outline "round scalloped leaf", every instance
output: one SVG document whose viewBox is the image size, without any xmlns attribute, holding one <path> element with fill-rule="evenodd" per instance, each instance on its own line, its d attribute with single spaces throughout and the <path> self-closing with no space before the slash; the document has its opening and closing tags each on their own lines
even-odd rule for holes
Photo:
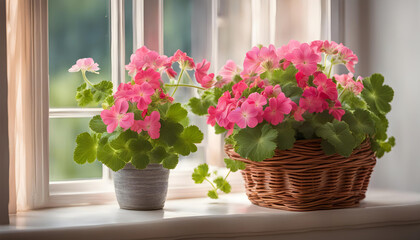
<svg viewBox="0 0 420 240">
<path fill-rule="evenodd" d="M 74 151 L 74 155 L 73 158 L 76 163 L 80 164 L 84 164 L 87 162 L 91 163 L 95 161 L 97 154 L 97 149 L 98 141 L 96 137 L 89 134 L 89 133 L 85 132 L 78 135 L 76 141 L 77 145 Z"/>
<path fill-rule="evenodd" d="M 346 157 L 350 156 L 355 146 L 356 142 L 351 132 L 347 123 L 334 120 L 333 123 L 327 123 L 321 126 L 316 129 L 316 134 L 320 137 L 328 141 L 335 149 L 337 153 L 341 155 Z"/>
<path fill-rule="evenodd" d="M 103 133 L 107 131 L 107 126 L 104 124 L 102 119 L 100 115 L 96 115 L 90 120 L 89 125 L 90 129 L 95 132 L 98 133 Z"/>
<path fill-rule="evenodd" d="M 220 176 L 218 177 L 213 181 L 216 185 L 218 189 L 219 189 L 223 192 L 226 193 L 230 193 L 231 191 L 231 185 L 222 177 Z"/>
<path fill-rule="evenodd" d="M 362 92 L 362 96 L 368 105 L 371 110 L 376 113 L 388 113 L 391 109 L 390 103 L 393 99 L 394 93 L 393 89 L 387 85 L 384 85 L 384 77 L 379 74 L 373 74 L 372 76 L 363 80 L 364 88 Z"/>
<path fill-rule="evenodd" d="M 173 169 L 177 166 L 179 157 L 178 156 L 177 154 L 170 154 L 164 159 L 162 164 L 164 168 L 171 169 Z"/>
<path fill-rule="evenodd" d="M 276 142 L 277 136 L 277 131 L 269 125 L 260 125 L 254 128 L 245 128 L 240 130 L 234 137 L 235 141 L 237 142 L 235 150 L 240 156 L 257 162 L 263 161 L 265 159 L 270 158 L 274 155 L 274 151 L 277 146 Z"/>
<path fill-rule="evenodd" d="M 230 171 L 235 172 L 239 170 L 244 170 L 246 168 L 246 164 L 244 162 L 227 158 L 225 158 L 224 161 L 226 165 L 226 168 L 230 169 Z"/>
<path fill-rule="evenodd" d="M 97 159 L 109 168 L 114 171 L 117 171 L 123 168 L 126 164 L 126 162 L 122 159 L 121 159 L 119 154 L 109 145 L 107 137 L 103 137 L 99 142 L 97 154 Z"/>
<path fill-rule="evenodd" d="M 375 124 L 371 117 L 370 112 L 366 110 L 361 109 L 357 109 L 353 112 L 355 113 L 347 112 L 343 115 L 342 120 L 346 122 L 348 124 L 351 131 L 356 134 L 367 134 L 371 135 L 374 134 L 375 130 Z"/>
<path fill-rule="evenodd" d="M 275 128 L 277 131 L 277 148 L 280 150 L 284 150 L 293 148 L 295 141 L 296 141 L 295 136 L 295 131 L 291 126 L 290 124 L 279 124 L 281 125 L 277 125 Z"/>
<path fill-rule="evenodd" d="M 146 153 L 140 152 L 134 154 L 131 161 L 132 165 L 138 169 L 145 169 L 148 165 L 150 162 L 149 156 Z"/>
<path fill-rule="evenodd" d="M 192 178 L 196 184 L 200 184 L 208 177 L 210 177 L 209 168 L 207 164 L 205 163 L 204 163 L 195 168 L 193 174 L 192 173 Z"/>
</svg>

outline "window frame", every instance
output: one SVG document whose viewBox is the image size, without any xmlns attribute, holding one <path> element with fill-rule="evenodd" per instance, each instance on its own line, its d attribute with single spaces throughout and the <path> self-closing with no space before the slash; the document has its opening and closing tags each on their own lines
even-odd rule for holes
<svg viewBox="0 0 420 240">
<path fill-rule="evenodd" d="M 48 0 L 32 0 L 34 13 L 34 37 L 32 59 L 32 66 L 34 77 L 33 92 L 35 117 L 34 124 L 36 150 L 34 154 L 36 159 L 34 201 L 35 208 L 64 206 L 86 204 L 100 204 L 115 201 L 115 196 L 112 183 L 110 170 L 103 166 L 103 178 L 96 180 L 85 180 L 54 182 L 49 183 L 49 118 L 90 117 L 98 114 L 101 110 L 100 108 L 91 109 L 71 108 L 49 108 L 48 49 Z M 161 54 L 163 54 L 163 0 L 133 0 L 133 50 L 145 45 Z M 124 0 L 115 1 L 109 0 L 110 12 L 111 60 L 111 73 L 114 89 L 125 79 L 125 49 Z M 252 18 L 252 45 L 259 43 L 270 44 L 275 42 L 275 34 L 276 0 L 250 0 L 253 7 Z M 205 196 L 209 187 L 205 184 L 197 185 L 190 181 L 192 170 L 186 171 L 172 171 L 170 176 L 168 194 L 168 199 L 184 198 Z M 211 43 L 211 57 L 214 73 L 221 67 L 217 64 L 218 51 L 218 15 L 220 0 L 211 0 L 211 28 L 212 32 Z M 214 133 L 213 129 L 209 126 L 207 138 L 211 145 L 206 146 L 206 160 L 215 159 L 216 165 L 222 165 L 224 156 L 222 136 Z M 322 31 L 323 39 L 331 39 L 331 0 L 320 0 L 322 5 L 322 29 L 327 25 L 327 31 Z M 233 192 L 243 191 L 243 180 L 239 173 L 229 175 Z M 227 169 L 219 168 L 218 172 L 222 172 Z M 148 23 L 144 25 L 144 19 L 147 19 Z M 154 15 L 153 19 L 148 15 Z M 268 11 L 269 15 L 263 14 Z"/>
</svg>

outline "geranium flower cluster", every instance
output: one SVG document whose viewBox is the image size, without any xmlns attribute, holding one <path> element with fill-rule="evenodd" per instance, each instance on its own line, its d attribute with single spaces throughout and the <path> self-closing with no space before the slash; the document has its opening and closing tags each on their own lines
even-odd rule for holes
<svg viewBox="0 0 420 240">
<path fill-rule="evenodd" d="M 138 133 L 142 131 L 147 131 L 151 138 L 155 139 L 159 138 L 161 125 L 159 121 L 161 116 L 155 107 L 159 104 L 163 104 L 167 102 L 173 102 L 173 97 L 165 93 L 163 86 L 164 86 L 161 76 L 166 73 L 170 79 L 176 77 L 177 73 L 173 70 L 172 65 L 174 62 L 178 62 L 182 71 L 194 69 L 195 65 L 193 59 L 187 56 L 187 54 L 179 50 L 171 57 L 160 55 L 156 52 L 150 50 L 143 46 L 134 53 L 131 57 L 131 61 L 126 67 L 133 80 L 129 83 L 121 83 L 113 96 L 116 104 L 109 109 L 102 110 L 101 117 L 103 121 L 107 126 L 107 132 L 112 133 L 119 126 L 125 130 L 130 129 Z M 130 103 L 141 113 L 141 119 L 135 121 L 133 110 L 129 111 Z"/>
<path fill-rule="evenodd" d="M 288 44 L 276 49 L 273 45 L 266 47 L 253 47 L 245 56 L 242 71 L 233 61 L 229 61 L 222 68 L 215 80 L 213 74 L 207 74 L 210 63 L 204 61 L 196 66 L 200 67 L 196 74 L 197 81 L 205 88 L 222 88 L 233 81 L 234 85 L 219 98 L 216 106 L 211 106 L 208 110 L 208 124 L 213 125 L 217 124 L 232 133 L 235 125 L 241 128 L 254 127 L 263 121 L 276 125 L 282 122 L 285 117 L 293 118 L 297 121 L 304 121 L 304 113 L 320 113 L 327 110 L 334 118 L 340 121 L 345 112 L 343 108 L 339 97 L 345 90 L 358 95 L 364 89 L 360 76 L 356 81 L 353 77 L 354 67 L 358 60 L 357 56 L 348 48 L 332 41 L 314 41 L 310 44 L 302 43 L 292 40 Z M 296 71 L 293 82 L 302 90 L 302 94 L 293 101 L 285 95 L 280 84 L 270 81 L 269 76 L 273 75 L 276 70 L 286 71 L 291 65 Z M 332 79 L 330 76 L 332 67 L 338 64 L 344 64 L 350 72 L 349 74 L 335 75 Z"/>
</svg>

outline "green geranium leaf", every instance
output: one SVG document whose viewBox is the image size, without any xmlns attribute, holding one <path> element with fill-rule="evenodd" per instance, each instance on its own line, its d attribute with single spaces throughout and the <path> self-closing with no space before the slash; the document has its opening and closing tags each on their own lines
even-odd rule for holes
<svg viewBox="0 0 420 240">
<path fill-rule="evenodd" d="M 246 164 L 244 162 L 227 158 L 225 158 L 224 161 L 226 165 L 226 167 L 232 171 L 233 172 L 235 172 L 239 170 L 244 170 L 246 168 Z"/>
<path fill-rule="evenodd" d="M 98 103 L 100 103 L 103 101 L 112 94 L 113 90 L 113 86 L 112 82 L 104 80 L 97 84 L 93 85 L 92 93 L 93 95 L 93 100 Z"/>
<path fill-rule="evenodd" d="M 102 104 L 102 108 L 105 109 L 109 109 L 113 104 L 114 106 L 114 101 L 115 101 L 113 96 L 111 95 L 112 96 L 108 96 L 104 101 Z"/>
<path fill-rule="evenodd" d="M 91 90 L 92 89 L 84 89 L 80 91 L 77 91 L 76 96 L 76 100 L 78 104 L 78 106 L 83 107 L 88 105 L 92 103 L 93 101 L 93 96 Z"/>
<path fill-rule="evenodd" d="M 383 115 L 379 114 L 379 115 L 372 113 L 370 115 L 375 124 L 375 138 L 379 140 L 386 140 L 388 137 L 386 131 L 387 133 L 388 126 L 389 124 L 387 118 Z"/>
<path fill-rule="evenodd" d="M 349 109 L 367 109 L 367 105 L 365 101 L 358 95 L 356 95 L 352 92 L 348 90 L 346 90 L 341 96 L 342 101 L 341 101 L 343 105 L 347 105 Z"/>
<path fill-rule="evenodd" d="M 280 150 L 292 149 L 296 140 L 295 137 L 295 131 L 292 127 L 291 124 L 283 123 L 278 125 L 274 128 L 277 130 L 277 141 L 276 139 L 277 144 L 277 148 Z"/>
<path fill-rule="evenodd" d="M 126 164 L 126 162 L 122 159 L 121 159 L 119 154 L 112 148 L 108 142 L 108 137 L 104 137 L 99 141 L 97 155 L 98 160 L 108 167 L 109 168 L 114 171 L 117 171 L 123 168 Z"/>
<path fill-rule="evenodd" d="M 323 150 L 326 155 L 331 155 L 336 153 L 336 151 L 333 145 L 331 145 L 328 141 L 323 139 L 321 143 L 321 146 Z"/>
<path fill-rule="evenodd" d="M 139 136 L 138 135 L 137 133 L 130 130 L 128 130 L 126 131 L 121 133 L 115 138 L 109 141 L 111 147 L 117 150 L 124 149 L 128 149 L 128 143 L 130 139 L 135 139 Z"/>
<path fill-rule="evenodd" d="M 276 148 L 277 131 L 269 125 L 260 125 L 254 128 L 245 128 L 240 130 L 234 137 L 235 141 L 237 142 L 235 150 L 241 156 L 257 162 L 263 161 L 264 159 L 272 157 Z"/>
<path fill-rule="evenodd" d="M 168 120 L 161 120 L 160 138 L 159 139 L 163 141 L 165 143 L 170 146 L 172 146 L 179 140 L 180 136 L 184 129 L 184 127 L 179 123 Z"/>
<path fill-rule="evenodd" d="M 179 157 L 178 156 L 177 154 L 172 154 L 174 153 L 170 154 L 163 160 L 163 164 L 162 164 L 164 168 L 170 169 L 174 169 L 177 166 Z"/>
<path fill-rule="evenodd" d="M 361 109 L 356 109 L 353 113 L 347 112 L 343 115 L 342 120 L 346 122 L 348 124 L 351 131 L 356 134 L 367 134 L 372 135 L 375 131 L 375 124 L 370 115 L 369 111 Z"/>
<path fill-rule="evenodd" d="M 131 139 L 127 144 L 130 151 L 134 153 L 146 153 L 150 151 L 153 148 L 150 142 L 146 140 L 143 136 L 138 136 L 137 138 L 133 138 L 129 137 L 129 139 Z M 130 134 L 131 136 L 131 133 Z"/>
<path fill-rule="evenodd" d="M 210 176 L 208 164 L 204 163 L 195 168 L 193 174 L 192 173 L 192 178 L 196 184 L 201 184 L 206 178 Z"/>
<path fill-rule="evenodd" d="M 279 84 L 280 86 L 284 86 L 289 83 L 293 83 L 293 84 L 297 85 L 296 79 L 295 76 L 298 71 L 293 65 L 289 65 L 289 66 L 286 70 L 280 69 L 282 68 L 276 69 L 275 69 L 271 75 L 271 76 L 268 77 L 270 81 L 274 85 Z"/>
<path fill-rule="evenodd" d="M 192 152 L 196 152 L 197 148 L 195 144 L 200 143 L 203 139 L 204 138 L 203 134 L 199 129 L 197 126 L 192 125 L 184 129 L 185 130 L 181 133 L 180 137 L 174 146 L 174 150 L 178 153 L 185 156 L 189 155 Z"/>
<path fill-rule="evenodd" d="M 337 153 L 341 155 L 346 157 L 350 156 L 355 146 L 356 142 L 351 132 L 347 123 L 341 121 L 334 120 L 333 123 L 327 123 L 321 126 L 316 129 L 316 134 L 320 137 L 328 141 L 335 149 Z"/>
<path fill-rule="evenodd" d="M 169 108 L 166 116 L 169 120 L 170 119 L 175 122 L 179 122 L 182 120 L 187 117 L 188 112 L 182 107 L 180 103 L 174 103 L 176 104 L 172 104 Z"/>
<path fill-rule="evenodd" d="M 295 84 L 294 83 L 290 83 L 283 86 L 282 87 L 282 91 L 285 95 L 285 96 L 289 98 L 293 101 L 298 104 L 301 96 L 302 96 L 303 90 L 303 89 L 299 87 Z"/>
<path fill-rule="evenodd" d="M 315 132 L 313 124 L 312 126 L 312 121 L 305 121 L 298 127 L 298 131 L 302 134 L 305 139 L 310 139 L 314 138 L 314 134 Z"/>
<path fill-rule="evenodd" d="M 195 114 L 200 116 L 207 115 L 208 108 L 213 104 L 213 102 L 211 98 L 213 96 L 209 95 L 207 96 L 201 98 L 201 99 L 194 97 L 190 99 L 188 104 L 191 109 L 191 111 Z"/>
<path fill-rule="evenodd" d="M 162 146 L 158 146 L 154 148 L 153 149 L 150 153 L 150 161 L 153 163 L 161 163 L 165 157 L 166 158 L 168 155 L 167 150 Z"/>
<path fill-rule="evenodd" d="M 218 194 L 216 190 L 209 190 L 207 196 L 213 199 L 218 199 Z"/>
<path fill-rule="evenodd" d="M 218 189 L 219 189 L 223 192 L 226 193 L 230 193 L 231 189 L 231 185 L 222 177 L 220 176 L 218 177 L 213 181 L 216 185 Z"/>
<path fill-rule="evenodd" d="M 84 164 L 87 162 L 91 163 L 94 162 L 97 156 L 97 152 L 98 140 L 96 136 L 91 136 L 89 133 L 85 132 L 78 135 L 76 141 L 77 144 L 75 149 L 73 158 L 76 163 L 80 164 Z"/>
<path fill-rule="evenodd" d="M 384 85 L 384 77 L 379 74 L 373 74 L 372 76 L 363 80 L 364 89 L 361 94 L 371 110 L 376 113 L 384 113 L 382 114 L 388 113 L 391 109 L 390 103 L 392 100 L 394 95 L 394 91 L 388 85 Z"/>
<path fill-rule="evenodd" d="M 136 152 L 133 156 L 131 161 L 132 165 L 138 169 L 145 169 L 148 165 L 150 162 L 149 156 L 145 153 L 141 152 Z"/>
<path fill-rule="evenodd" d="M 89 125 L 90 129 L 95 132 L 98 133 L 103 133 L 107 131 L 107 126 L 104 124 L 102 119 L 100 115 L 96 115 L 90 120 Z"/>
<path fill-rule="evenodd" d="M 214 127 L 216 135 L 217 134 L 221 134 L 226 132 L 227 130 L 223 127 L 222 127 L 216 123 Z"/>
<path fill-rule="evenodd" d="M 160 114 L 161 118 L 161 119 L 165 119 L 168 117 L 166 116 L 168 111 L 171 104 L 168 102 L 164 104 L 159 104 L 157 108 Z"/>
</svg>

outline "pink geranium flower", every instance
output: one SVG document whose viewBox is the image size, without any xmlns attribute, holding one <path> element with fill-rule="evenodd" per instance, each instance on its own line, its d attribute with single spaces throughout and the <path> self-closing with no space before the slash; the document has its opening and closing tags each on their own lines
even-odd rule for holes
<svg viewBox="0 0 420 240">
<path fill-rule="evenodd" d="M 349 89 L 351 91 L 356 95 L 360 94 L 362 91 L 364 87 L 362 82 L 362 78 L 360 77 L 357 78 L 357 81 L 354 81 L 353 78 L 353 74 L 351 73 L 347 74 L 345 74 L 339 75 L 335 74 L 334 77 L 339 84 L 345 89 Z"/>
<path fill-rule="evenodd" d="M 320 72 L 318 72 L 314 75 L 315 77 L 313 83 L 319 87 L 317 88 L 320 93 L 325 95 L 326 97 L 327 98 L 334 101 L 337 99 L 338 95 L 336 85 L 332 80 L 327 78 L 327 77 L 324 73 Z"/>
<path fill-rule="evenodd" d="M 219 72 L 218 74 L 221 76 L 221 79 L 216 82 L 215 87 L 216 87 L 220 88 L 226 84 L 230 83 L 233 80 L 234 76 L 240 74 L 240 70 L 234 61 L 230 60 L 229 59 Z"/>
<path fill-rule="evenodd" d="M 244 80 L 241 81 L 233 85 L 232 89 L 233 95 L 234 93 L 235 98 L 239 98 L 242 94 L 244 90 L 248 88 L 248 86 L 245 82 Z"/>
<path fill-rule="evenodd" d="M 321 60 L 321 56 L 315 53 L 310 47 L 307 43 L 302 43 L 299 48 L 297 48 L 290 53 L 286 55 L 286 60 L 287 60 L 293 63 L 299 71 L 301 71 L 304 75 L 308 76 L 314 73 L 317 69 L 317 63 Z"/>
<path fill-rule="evenodd" d="M 262 110 L 264 105 L 268 104 L 267 103 L 267 100 L 265 96 L 264 96 L 259 93 L 255 92 L 251 94 L 250 94 L 245 102 L 249 103 L 249 104 L 253 105 L 258 109 Z"/>
<path fill-rule="evenodd" d="M 299 106 L 304 109 L 311 113 L 318 112 L 322 112 L 328 108 L 328 104 L 325 100 L 325 96 L 320 93 L 316 88 L 312 87 L 309 87 L 305 89 L 299 102 Z"/>
<path fill-rule="evenodd" d="M 180 64 L 180 68 L 184 68 L 188 70 L 193 69 L 195 66 L 194 62 L 192 58 L 187 56 L 187 54 L 178 49 L 175 53 L 171 58 L 172 63 L 173 62 L 177 62 Z"/>
<path fill-rule="evenodd" d="M 284 114 L 288 114 L 291 112 L 292 108 L 291 100 L 284 95 L 284 93 L 280 93 L 277 97 L 278 98 L 270 98 L 269 101 L 269 105 L 264 111 L 264 119 L 268 122 L 274 125 L 277 125 L 282 122 L 284 118 Z"/>
<path fill-rule="evenodd" d="M 107 126 L 107 132 L 110 133 L 114 132 L 114 131 L 118 126 L 118 125 L 125 130 L 129 128 L 133 125 L 134 121 L 134 113 L 127 113 L 128 107 L 129 107 L 128 102 L 123 100 L 115 101 L 115 105 L 110 108 L 111 109 L 106 109 L 101 112 L 101 117 L 103 121 Z"/>
<path fill-rule="evenodd" d="M 147 109 L 149 104 L 152 102 L 151 97 L 154 94 L 155 90 L 146 82 L 142 83 L 144 84 L 138 85 L 134 85 L 131 93 L 133 102 L 137 102 L 137 108 L 140 110 L 145 110 Z"/>
<path fill-rule="evenodd" d="M 284 45 L 276 50 L 276 53 L 279 59 L 285 59 L 287 54 L 291 53 L 301 45 L 300 42 L 299 42 L 295 40 L 290 40 L 288 44 Z"/>
<path fill-rule="evenodd" d="M 132 92 L 133 86 L 131 83 L 121 83 L 118 87 L 118 88 L 115 94 L 114 93 L 114 98 L 115 100 L 122 99 L 126 101 L 131 101 L 132 96 Z"/>
<path fill-rule="evenodd" d="M 160 136 L 160 132 L 161 124 L 159 120 L 160 120 L 160 115 L 158 111 L 153 111 L 150 116 L 146 116 L 144 120 L 140 122 L 139 123 L 142 130 L 147 131 L 151 139 L 158 139 Z"/>
<path fill-rule="evenodd" d="M 248 127 L 253 128 L 257 125 L 259 121 L 258 120 L 259 110 L 254 106 L 245 102 L 244 102 L 241 107 L 236 109 L 233 111 L 228 115 L 228 119 L 232 122 L 236 123 L 240 128 L 244 128 L 248 126 Z"/>
<path fill-rule="evenodd" d="M 203 61 L 197 64 L 195 68 L 195 76 L 198 83 L 200 83 L 201 86 L 205 88 L 209 88 L 213 86 L 215 82 L 214 79 L 214 75 L 213 73 L 209 74 L 207 74 L 208 71 L 210 66 L 210 62 L 209 62 L 205 59 L 203 59 Z"/>
<path fill-rule="evenodd" d="M 254 47 L 248 52 L 247 53 L 243 64 L 245 73 L 261 73 L 265 71 L 270 70 L 279 66 L 279 59 L 276 53 L 276 48 L 272 45 L 271 44 L 268 48 L 266 47 L 262 47 L 261 49 L 257 47 Z"/>
<path fill-rule="evenodd" d="M 274 87 L 270 85 L 269 85 L 265 87 L 261 94 L 267 98 L 277 97 L 281 92 L 281 87 L 279 85 L 275 85 Z"/>
<path fill-rule="evenodd" d="M 151 68 L 157 71 L 163 67 L 167 62 L 167 56 L 163 55 L 159 55 L 157 52 L 149 50 L 147 47 L 144 46 L 138 49 L 137 49 L 135 53 L 131 55 L 130 59 L 130 63 L 126 66 L 126 70 L 130 71 L 128 72 L 129 76 L 134 77 L 135 77 L 136 73 L 140 71 L 140 70 L 144 70 L 148 68 Z"/>
<path fill-rule="evenodd" d="M 76 72 L 80 71 L 84 72 L 86 71 L 98 74 L 98 72 L 100 69 L 97 62 L 96 64 L 92 58 L 83 58 L 78 60 L 77 60 L 75 65 L 74 65 L 67 71 L 72 72 Z"/>
<path fill-rule="evenodd" d="M 308 81 L 309 77 L 305 75 L 301 72 L 297 72 L 295 76 L 295 77 L 297 81 L 297 85 L 301 88 L 303 89 L 307 87 L 308 85 Z"/>
<path fill-rule="evenodd" d="M 134 79 L 136 84 L 141 85 L 146 82 L 154 89 L 159 89 L 161 84 L 161 78 L 160 73 L 156 71 L 153 69 L 150 68 L 145 70 L 140 70 L 136 75 Z"/>
<path fill-rule="evenodd" d="M 345 114 L 345 110 L 342 109 L 342 106 L 340 102 L 338 101 L 336 101 L 334 105 L 335 106 L 329 109 L 329 114 L 330 114 L 336 119 L 339 121 L 341 121 L 342 116 Z"/>
<path fill-rule="evenodd" d="M 354 73 L 355 72 L 354 67 L 354 65 L 358 63 L 358 58 L 353 52 L 353 51 L 346 47 L 341 44 L 340 44 L 338 48 L 338 60 L 342 62 L 350 72 Z"/>
<path fill-rule="evenodd" d="M 304 121 L 304 118 L 302 116 L 306 111 L 306 110 L 300 107 L 296 107 L 298 108 L 294 111 L 293 116 L 296 121 Z"/>
</svg>

